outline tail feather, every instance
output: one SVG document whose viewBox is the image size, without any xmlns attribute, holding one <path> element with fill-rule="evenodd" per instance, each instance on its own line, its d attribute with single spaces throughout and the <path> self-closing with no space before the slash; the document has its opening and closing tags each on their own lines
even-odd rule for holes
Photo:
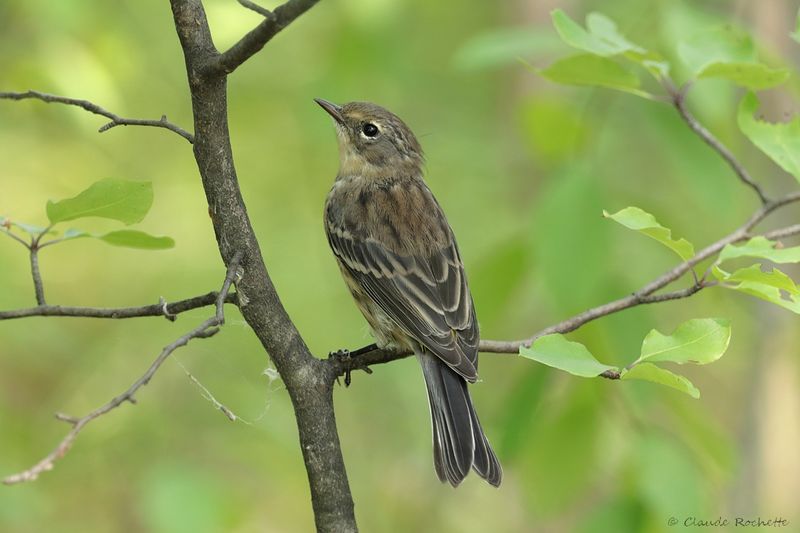
<svg viewBox="0 0 800 533">
<path fill-rule="evenodd" d="M 458 435 L 467 431 L 471 432 L 471 419 L 465 405 L 459 405 L 458 401 L 461 395 L 455 395 L 452 403 L 448 397 L 446 386 L 442 375 L 436 367 L 432 372 L 425 374 L 428 386 L 431 414 L 433 424 L 434 464 L 438 477 L 443 481 L 447 480 L 455 485 L 466 476 L 470 468 L 474 451 L 458 439 Z"/>
<path fill-rule="evenodd" d="M 502 469 L 498 460 L 482 429 L 476 413 L 472 405 L 470 397 L 467 396 L 471 409 L 473 424 L 477 430 L 475 433 L 475 454 L 473 467 L 480 477 L 484 478 L 487 482 L 498 488 L 502 480 Z"/>
<path fill-rule="evenodd" d="M 432 420 L 433 436 L 434 466 L 440 480 L 449 482 L 454 488 L 463 480 L 472 468 L 483 478 L 492 485 L 499 486 L 502 478 L 502 469 L 496 456 L 484 434 L 467 389 L 467 383 L 463 378 L 436 357 L 428 353 L 417 356 L 421 363 L 428 392 Z"/>
</svg>

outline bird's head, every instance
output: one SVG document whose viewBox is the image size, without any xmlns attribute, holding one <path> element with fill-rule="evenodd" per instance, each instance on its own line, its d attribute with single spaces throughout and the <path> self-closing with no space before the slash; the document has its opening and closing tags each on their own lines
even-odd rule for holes
<svg viewBox="0 0 800 533">
<path fill-rule="evenodd" d="M 322 99 L 314 99 L 318 104 L 333 117 L 336 127 L 340 152 L 340 174 L 380 175 L 380 169 L 390 168 L 395 172 L 420 172 L 423 162 L 422 150 L 412 131 L 399 117 L 378 105 L 366 102 L 351 102 L 340 106 Z"/>
</svg>

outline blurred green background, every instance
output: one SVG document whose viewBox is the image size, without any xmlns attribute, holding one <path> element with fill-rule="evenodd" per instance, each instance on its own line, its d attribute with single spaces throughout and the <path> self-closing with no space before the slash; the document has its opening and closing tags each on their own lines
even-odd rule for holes
<svg viewBox="0 0 800 533">
<path fill-rule="evenodd" d="M 578 1 L 434 2 L 422 0 L 323 0 L 229 79 L 231 134 L 241 186 L 273 280 L 290 314 L 316 355 L 372 341 L 342 282 L 321 228 L 322 204 L 337 170 L 337 150 L 332 124 L 311 99 L 362 100 L 383 104 L 404 118 L 419 136 L 427 154 L 428 179 L 459 238 L 485 339 L 518 339 L 589 307 L 628 294 L 674 265 L 674 258 L 656 243 L 602 219 L 601 212 L 636 204 L 701 247 L 735 228 L 758 206 L 753 195 L 741 186 L 720 158 L 693 136 L 668 105 L 610 91 L 564 88 L 539 79 L 518 57 L 539 68 L 568 52 L 550 25 L 549 10 L 560 6 L 578 20 L 594 9 L 609 14 L 629 37 L 674 59 L 677 41 L 709 25 L 730 21 L 754 33 L 764 57 L 798 67 L 800 48 L 789 39 L 797 6 L 791 1 Z M 581 379 L 513 356 L 483 355 L 480 383 L 471 388 L 483 425 L 505 468 L 504 485 L 497 491 L 471 475 L 457 491 L 437 482 L 432 466 L 428 407 L 418 366 L 412 358 L 354 375 L 354 386 L 335 390 L 341 439 L 360 526 L 366 532 L 664 531 L 669 520 L 781 516 L 800 528 L 800 376 L 797 317 L 748 297 L 712 289 L 687 300 L 638 308 L 592 323 L 572 335 L 608 364 L 626 363 L 636 357 L 642 337 L 654 326 L 666 333 L 689 318 L 719 316 L 733 320 L 733 339 L 727 355 L 713 365 L 680 369 L 703 391 L 701 401 L 655 384 Z M 68 456 L 34 483 L 0 488 L 0 532 L 295 532 L 314 528 L 290 402 L 281 384 L 264 374 L 270 361 L 235 309 L 231 307 L 222 333 L 179 350 L 138 397 L 138 406 L 126 405 L 87 427 Z M 40 261 L 49 303 L 122 307 L 178 299 L 218 289 L 223 274 L 190 146 L 172 132 L 120 127 L 98 135 L 102 120 L 78 109 L 29 101 L 0 101 L 0 215 L 43 225 L 45 200 L 70 197 L 103 177 L 151 180 L 156 193 L 152 212 L 139 228 L 176 239 L 176 248 L 155 253 L 114 247 L 84 239 L 43 250 Z M 0 90 L 37 90 L 88 99 L 126 117 L 168 118 L 191 130 L 190 104 L 182 59 L 167 2 L 4 0 L 0 5 Z M 205 318 L 210 310 L 196 310 L 171 323 L 155 317 L 116 322 L 52 317 L 0 322 L 0 476 L 27 468 L 51 450 L 67 429 L 51 413 L 84 414 L 128 387 L 164 346 Z M 732 117 L 741 92 L 723 81 L 702 81 L 691 91 L 690 106 L 774 195 L 797 185 L 742 138 Z M 4 237 L 0 239 L 0 310 L 34 305 L 25 249 Z M 216 45 L 225 49 L 260 20 L 233 0 L 205 1 Z M 764 105 L 778 116 L 793 110 L 799 97 L 796 74 L 785 88 L 762 95 Z M 206 400 L 184 368 L 243 420 L 231 423 Z M 770 225 L 796 222 L 796 209 L 781 213 Z M 116 226 L 97 219 L 81 226 L 92 231 Z"/>
</svg>

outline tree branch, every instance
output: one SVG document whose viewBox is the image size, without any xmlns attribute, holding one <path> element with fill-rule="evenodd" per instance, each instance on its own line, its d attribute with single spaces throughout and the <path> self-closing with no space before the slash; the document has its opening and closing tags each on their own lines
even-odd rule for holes
<svg viewBox="0 0 800 533">
<path fill-rule="evenodd" d="M 193 110 L 195 133 L 194 154 L 205 191 L 220 254 L 224 262 L 229 262 L 233 248 L 244 250 L 244 274 L 237 286 L 242 314 L 269 354 L 286 387 L 294 409 L 300 445 L 308 478 L 316 526 L 320 532 L 357 531 L 353 503 L 337 429 L 333 401 L 333 384 L 336 378 L 330 367 L 314 357 L 283 306 L 266 268 L 238 183 L 228 130 L 226 74 L 255 53 L 279 30 L 314 4 L 316 0 L 292 0 L 275 10 L 275 18 L 264 21 L 222 56 L 216 51 L 201 0 L 170 0 L 176 29 L 184 56 Z"/>
<path fill-rule="evenodd" d="M 249 0 L 237 0 L 240 4 L 246 8 L 251 10 L 261 15 L 266 18 L 273 18 L 274 14 L 267 9 Z"/>
<path fill-rule="evenodd" d="M 193 309 L 213 304 L 216 300 L 218 293 L 213 292 L 169 304 L 162 297 L 158 304 L 137 307 L 115 308 L 80 307 L 52 305 L 47 305 L 45 299 L 43 285 L 38 262 L 38 252 L 41 248 L 61 241 L 59 239 L 41 243 L 42 237 L 47 234 L 51 227 L 49 226 L 38 234 L 28 243 L 10 232 L 10 223 L 0 225 L 4 229 L 6 234 L 19 242 L 29 250 L 31 269 L 37 303 L 37 307 L 4 311 L 0 311 L 0 321 L 35 316 L 61 316 L 118 319 L 126 318 L 152 316 L 163 316 L 173 322 L 179 313 Z M 227 294 L 226 303 L 238 304 L 237 294 Z"/>
<path fill-rule="evenodd" d="M 174 321 L 177 314 L 214 304 L 218 296 L 219 292 L 209 292 L 209 293 L 170 303 L 162 300 L 158 303 L 136 307 L 114 308 L 82 307 L 51 305 L 40 305 L 35 307 L 5 311 L 0 311 L 0 321 L 14 319 L 38 316 L 78 317 L 112 319 L 120 319 L 140 317 L 165 316 L 169 321 Z M 235 292 L 226 296 L 225 303 L 237 304 L 237 296 Z"/>
<path fill-rule="evenodd" d="M 168 121 L 165 114 L 158 120 L 134 119 L 121 117 L 87 100 L 82 100 L 65 97 L 30 90 L 26 92 L 0 92 L 0 99 L 20 100 L 29 99 L 37 99 L 47 103 L 58 103 L 80 107 L 87 111 L 111 119 L 108 123 L 100 127 L 98 131 L 102 133 L 117 126 L 133 125 L 138 126 L 151 126 L 166 129 L 179 135 L 190 143 L 194 142 L 193 135 L 176 125 Z"/>
<path fill-rule="evenodd" d="M 208 72 L 217 76 L 230 73 L 252 56 L 261 50 L 265 44 L 297 18 L 316 4 L 320 0 L 291 0 L 279 6 L 257 26 L 243 37 L 229 49 L 215 58 L 208 66 Z M 244 5 L 251 8 L 251 2 L 238 1 Z"/>
<path fill-rule="evenodd" d="M 781 228 L 764 233 L 764 237 L 771 240 L 777 240 L 788 237 L 793 236 L 800 234 L 800 224 L 797 224 Z"/>
<path fill-rule="evenodd" d="M 760 208 L 741 226 L 726 236 L 705 248 L 688 260 L 678 265 L 630 295 L 590 309 L 539 331 L 526 339 L 509 341 L 501 340 L 480 340 L 479 352 L 517 354 L 521 346 L 529 346 L 539 337 L 550 334 L 571 332 L 596 319 L 639 305 L 655 303 L 690 297 L 703 289 L 717 284 L 700 279 L 687 288 L 658 294 L 656 292 L 682 277 L 696 265 L 716 255 L 727 245 L 750 238 L 752 229 L 772 212 L 784 206 L 800 201 L 800 191 L 796 191 L 777 200 L 768 202 Z M 354 351 L 350 357 L 341 358 L 332 357 L 327 360 L 336 376 L 343 376 L 354 370 L 365 369 L 372 365 L 386 363 L 409 356 L 412 352 L 377 349 Z M 800 234 L 800 223 L 764 233 L 763 236 L 772 239 Z M 611 379 L 619 379 L 609 375 L 602 376 Z"/>
<path fill-rule="evenodd" d="M 217 333 L 224 322 L 224 305 L 235 277 L 237 277 L 242 253 L 237 251 L 229 264 L 222 287 L 216 298 L 214 315 L 189 332 L 165 347 L 143 375 L 136 380 L 127 390 L 113 398 L 105 404 L 82 417 L 78 418 L 57 413 L 56 418 L 71 424 L 72 428 L 53 451 L 37 463 L 28 469 L 5 478 L 2 483 L 8 485 L 35 480 L 41 473 L 52 470 L 56 461 L 64 456 L 69 450 L 83 428 L 91 422 L 118 407 L 125 402 L 136 403 L 134 396 L 141 387 L 147 385 L 166 359 L 178 348 L 184 346 L 194 338 L 207 338 Z"/>
<path fill-rule="evenodd" d="M 698 121 L 691 113 L 686 106 L 685 102 L 688 89 L 691 85 L 687 84 L 679 89 L 675 88 L 670 80 L 664 85 L 670 96 L 674 106 L 692 131 L 696 134 L 725 160 L 744 184 L 752 189 L 758 196 L 763 206 L 771 202 L 759 184 L 755 182 L 744 167 L 728 149 L 709 131 L 702 125 Z"/>
</svg>

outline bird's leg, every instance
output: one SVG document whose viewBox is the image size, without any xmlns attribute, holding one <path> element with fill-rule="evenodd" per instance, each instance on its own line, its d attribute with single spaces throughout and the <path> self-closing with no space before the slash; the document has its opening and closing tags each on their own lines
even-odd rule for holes
<svg viewBox="0 0 800 533">
<path fill-rule="evenodd" d="M 351 383 L 351 374 L 352 370 L 361 369 L 370 375 L 372 371 L 368 366 L 358 366 L 353 364 L 353 358 L 358 356 L 378 349 L 377 345 L 373 343 L 367 346 L 351 351 L 344 349 L 337 350 L 329 353 L 329 358 L 335 358 L 343 370 L 345 387 L 349 387 Z"/>
<path fill-rule="evenodd" d="M 346 349 L 340 349 L 338 350 L 329 352 L 329 359 L 335 359 L 341 368 L 344 368 L 345 382 L 345 386 L 349 388 L 350 378 L 350 370 L 349 365 L 350 355 L 350 351 Z M 339 381 L 339 377 L 337 374 L 336 380 L 338 385 L 342 385 Z"/>
</svg>

